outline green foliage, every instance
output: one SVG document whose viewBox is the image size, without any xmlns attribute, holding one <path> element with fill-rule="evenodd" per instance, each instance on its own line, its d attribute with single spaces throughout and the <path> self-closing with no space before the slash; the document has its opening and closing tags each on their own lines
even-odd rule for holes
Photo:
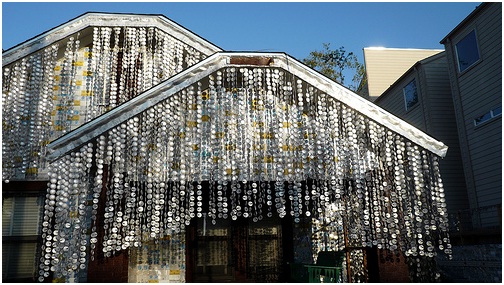
<svg viewBox="0 0 504 285">
<path fill-rule="evenodd" d="M 365 72 L 363 64 L 359 63 L 357 57 L 351 52 L 347 52 L 343 47 L 333 50 L 331 50 L 329 43 L 323 43 L 323 51 L 312 51 L 308 57 L 302 60 L 304 63 L 309 66 L 320 72 L 331 79 L 355 91 L 359 86 L 360 82 L 363 78 Z M 349 71 L 353 72 L 352 82 L 348 85 L 345 85 L 345 71 Z"/>
</svg>

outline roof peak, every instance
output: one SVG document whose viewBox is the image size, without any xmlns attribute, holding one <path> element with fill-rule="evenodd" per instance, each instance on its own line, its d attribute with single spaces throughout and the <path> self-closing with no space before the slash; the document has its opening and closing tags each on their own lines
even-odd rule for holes
<svg viewBox="0 0 504 285">
<path fill-rule="evenodd" d="M 209 55 L 222 50 L 222 49 L 188 29 L 173 21 L 163 15 L 145 14 L 113 13 L 95 12 L 87 12 L 79 16 L 38 35 L 3 52 L 2 57 L 2 66 L 7 65 L 19 59 L 72 35 L 88 27 L 95 26 L 113 26 L 124 27 L 128 26 L 135 27 L 156 27 L 170 34 L 176 38 L 192 46 L 204 54 Z"/>
</svg>

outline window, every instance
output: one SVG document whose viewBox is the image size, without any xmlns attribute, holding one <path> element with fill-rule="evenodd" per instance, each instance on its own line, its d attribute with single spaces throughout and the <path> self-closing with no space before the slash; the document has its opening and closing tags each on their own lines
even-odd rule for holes
<svg viewBox="0 0 504 285">
<path fill-rule="evenodd" d="M 38 256 L 39 228 L 39 222 L 43 201 L 42 197 L 35 197 L 18 196 L 14 197 L 4 197 L 2 200 L 2 282 L 22 281 L 25 282 L 34 281 L 37 274 L 37 270 L 38 266 L 36 257 Z"/>
<path fill-rule="evenodd" d="M 416 85 L 416 80 L 414 79 L 403 88 L 403 92 L 404 96 L 406 110 L 408 111 L 418 103 L 418 97 Z"/>
<path fill-rule="evenodd" d="M 463 72 L 464 71 L 471 66 L 480 59 L 475 30 L 473 30 L 456 44 L 456 50 L 457 58 L 458 62 L 459 72 Z"/>
<path fill-rule="evenodd" d="M 502 107 L 500 106 L 498 107 L 493 109 L 481 116 L 475 119 L 474 120 L 474 125 L 477 126 L 478 126 L 490 120 L 499 116 L 501 116 L 502 112 Z"/>
</svg>

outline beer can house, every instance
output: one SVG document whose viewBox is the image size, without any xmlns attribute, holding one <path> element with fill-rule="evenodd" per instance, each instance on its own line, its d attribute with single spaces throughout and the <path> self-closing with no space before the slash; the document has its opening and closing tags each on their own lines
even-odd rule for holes
<svg viewBox="0 0 504 285">
<path fill-rule="evenodd" d="M 396 253 L 423 268 L 411 274 L 419 276 L 431 271 L 425 267 L 438 254 L 451 254 L 446 207 L 438 162 L 448 150 L 445 145 L 284 53 L 240 52 L 224 51 L 163 16 L 149 15 L 88 13 L 3 52 L 2 135 L 2 167 L 4 185 L 18 181 L 47 181 L 40 226 L 41 242 L 35 258 L 37 280 L 88 281 L 93 264 L 127 253 L 129 266 L 127 280 L 132 282 L 165 281 L 179 282 L 203 280 L 201 276 L 225 276 L 231 280 L 288 281 L 286 263 L 315 264 L 320 252 L 334 251 L 342 254 L 340 281 L 366 281 L 371 258 L 365 258 L 366 248 Z"/>
</svg>

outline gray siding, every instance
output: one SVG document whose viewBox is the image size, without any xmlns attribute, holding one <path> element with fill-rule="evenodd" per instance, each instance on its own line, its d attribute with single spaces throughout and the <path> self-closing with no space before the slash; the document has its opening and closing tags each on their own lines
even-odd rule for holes
<svg viewBox="0 0 504 285">
<path fill-rule="evenodd" d="M 469 207 L 466 185 L 464 178 L 464 172 L 461 154 L 451 91 L 448 72 L 447 60 L 445 54 L 441 57 L 434 57 L 421 65 L 424 79 L 423 84 L 422 97 L 426 112 L 426 120 L 429 126 L 427 132 L 436 138 L 444 142 L 449 148 L 446 156 L 440 163 L 442 177 L 445 185 L 446 197 L 448 212 L 453 214 L 461 210 L 467 210 Z"/>
<path fill-rule="evenodd" d="M 461 210 L 467 210 L 469 206 L 459 145 L 452 98 L 445 53 L 430 57 L 418 63 L 406 73 L 375 101 L 376 104 L 446 144 L 449 148 L 446 157 L 440 161 L 441 173 L 445 188 L 447 206 L 449 214 L 455 214 Z M 413 108 L 406 112 L 403 94 L 403 87 L 416 78 L 419 103 Z"/>
<path fill-rule="evenodd" d="M 403 88 L 415 78 L 417 87 L 417 92 L 420 93 L 421 88 L 420 85 L 420 81 L 417 73 L 409 73 L 405 76 L 404 76 L 398 81 L 375 101 L 376 104 L 398 117 L 411 124 L 417 128 L 425 132 L 426 130 L 426 126 L 423 119 L 423 114 L 421 104 L 422 97 L 419 95 L 419 103 L 412 107 L 410 110 L 406 111 L 403 90 Z"/>
<path fill-rule="evenodd" d="M 454 101 L 458 124 L 463 159 L 471 203 L 473 209 L 501 204 L 502 194 L 502 157 L 501 153 L 502 143 L 502 127 L 501 116 L 477 127 L 474 126 L 474 119 L 486 113 L 494 108 L 502 105 L 502 3 L 488 3 L 481 10 L 449 36 L 444 43 L 447 51 L 452 88 L 454 92 Z M 458 72 L 455 52 L 455 44 L 473 29 L 475 29 L 480 53 L 480 61 L 462 73 Z M 495 225 L 496 218 L 486 218 L 481 220 L 479 225 Z"/>
</svg>

